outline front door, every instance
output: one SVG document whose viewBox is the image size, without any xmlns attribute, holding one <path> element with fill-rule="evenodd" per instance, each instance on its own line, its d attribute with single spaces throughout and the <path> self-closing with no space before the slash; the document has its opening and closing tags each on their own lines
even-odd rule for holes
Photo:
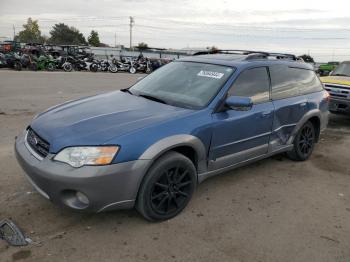
<svg viewBox="0 0 350 262">
<path fill-rule="evenodd" d="M 224 111 L 218 112 L 213 114 L 213 134 L 209 157 L 209 170 L 214 170 L 232 165 L 267 154 L 269 141 L 272 127 L 274 108 L 273 104 L 270 100 L 270 80 L 268 75 L 268 71 L 266 67 L 258 67 L 245 70 L 238 77 L 228 92 L 228 96 L 234 95 L 235 96 L 250 97 L 253 102 L 252 108 L 245 110 L 228 109 Z"/>
</svg>

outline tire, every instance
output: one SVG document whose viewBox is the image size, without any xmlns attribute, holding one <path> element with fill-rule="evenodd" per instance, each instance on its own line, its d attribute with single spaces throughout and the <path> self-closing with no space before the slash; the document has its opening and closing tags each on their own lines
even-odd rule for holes
<svg viewBox="0 0 350 262">
<path fill-rule="evenodd" d="M 186 207 L 192 196 L 197 184 L 197 177 L 196 170 L 191 160 L 179 153 L 172 151 L 170 151 L 159 158 L 152 166 L 147 173 L 140 187 L 136 204 L 136 208 L 141 215 L 146 219 L 150 221 L 161 221 L 173 218 L 181 212 Z"/>
<path fill-rule="evenodd" d="M 287 156 L 291 159 L 297 161 L 304 161 L 308 159 L 311 155 L 313 151 L 316 139 L 316 134 L 314 125 L 309 121 L 308 121 L 301 127 L 296 136 L 293 142 L 294 146 L 292 151 L 287 152 Z"/>
<path fill-rule="evenodd" d="M 115 65 L 111 65 L 113 66 L 109 66 L 108 70 L 112 73 L 117 73 L 118 69 Z"/>
<path fill-rule="evenodd" d="M 136 69 L 135 67 L 130 67 L 129 69 L 129 73 L 134 74 L 135 74 L 137 70 Z"/>
<path fill-rule="evenodd" d="M 71 63 L 64 63 L 63 66 L 63 70 L 66 72 L 71 72 L 73 69 L 73 67 Z"/>
<path fill-rule="evenodd" d="M 55 69 L 55 65 L 52 63 L 50 63 L 48 64 L 46 69 L 49 71 L 54 71 Z"/>
<path fill-rule="evenodd" d="M 37 71 L 38 68 L 37 63 L 33 62 L 34 63 L 31 63 L 29 67 L 31 69 L 29 70 L 36 71 Z"/>
<path fill-rule="evenodd" d="M 13 68 L 17 71 L 21 71 L 22 69 L 22 64 L 21 63 L 16 61 L 15 63 L 14 61 Z"/>
<path fill-rule="evenodd" d="M 151 67 L 147 67 L 145 71 L 146 74 L 149 74 L 153 71 Z"/>
<path fill-rule="evenodd" d="M 98 65 L 93 63 L 94 64 L 91 64 L 89 69 L 90 69 L 91 72 L 97 72 L 98 68 Z"/>
</svg>

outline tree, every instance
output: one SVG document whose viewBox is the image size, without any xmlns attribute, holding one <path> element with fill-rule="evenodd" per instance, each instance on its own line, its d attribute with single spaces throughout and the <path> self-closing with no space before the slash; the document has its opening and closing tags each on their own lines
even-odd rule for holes
<svg viewBox="0 0 350 262">
<path fill-rule="evenodd" d="M 88 42 L 90 46 L 94 46 L 96 47 L 100 46 L 101 42 L 100 41 L 99 36 L 97 31 L 92 30 L 89 36 L 88 37 Z"/>
<path fill-rule="evenodd" d="M 309 55 L 305 54 L 303 55 L 301 55 L 300 58 L 302 58 L 305 62 L 310 63 L 314 63 L 314 59 Z"/>
<path fill-rule="evenodd" d="M 49 41 L 51 44 L 64 45 L 86 45 L 87 43 L 85 38 L 81 32 L 77 29 L 73 27 L 68 27 L 70 26 L 63 24 L 65 23 L 58 23 L 60 24 L 55 24 L 50 32 L 51 37 L 50 37 Z"/>
<path fill-rule="evenodd" d="M 25 43 L 43 43 L 45 42 L 45 38 L 41 35 L 41 31 L 39 29 L 38 21 L 36 20 L 32 20 L 32 18 L 28 18 L 27 23 L 23 25 L 24 30 L 20 31 L 15 37 L 15 41 L 17 41 Z"/>
<path fill-rule="evenodd" d="M 136 47 L 140 50 L 143 50 L 148 49 L 148 44 L 147 44 L 143 42 L 139 43 Z"/>
<path fill-rule="evenodd" d="M 210 47 L 207 47 L 207 49 L 211 52 L 216 52 L 220 49 L 218 47 L 214 46 Z"/>
<path fill-rule="evenodd" d="M 99 47 L 110 47 L 108 44 L 104 43 L 101 42 L 99 45 Z"/>
</svg>

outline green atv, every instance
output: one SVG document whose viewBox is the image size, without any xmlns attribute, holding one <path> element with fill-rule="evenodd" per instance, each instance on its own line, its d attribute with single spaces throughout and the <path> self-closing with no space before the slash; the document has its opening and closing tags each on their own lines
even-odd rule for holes
<svg viewBox="0 0 350 262">
<path fill-rule="evenodd" d="M 317 73 L 321 76 L 328 76 L 339 64 L 339 62 L 329 62 L 326 64 L 322 64 L 320 65 L 318 71 L 317 69 Z"/>
<path fill-rule="evenodd" d="M 51 55 L 46 55 L 42 54 L 42 56 L 41 54 L 37 60 L 37 69 L 39 70 L 43 70 L 54 71 L 56 68 L 56 62 Z"/>
</svg>

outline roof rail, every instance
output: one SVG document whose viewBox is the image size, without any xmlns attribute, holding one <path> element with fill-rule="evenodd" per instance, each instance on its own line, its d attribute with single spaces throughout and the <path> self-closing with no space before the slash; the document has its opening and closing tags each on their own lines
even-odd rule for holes
<svg viewBox="0 0 350 262">
<path fill-rule="evenodd" d="M 274 57 L 277 59 L 288 59 L 297 61 L 298 59 L 295 55 L 291 54 L 281 53 L 270 52 L 260 51 L 249 50 L 229 49 L 219 49 L 217 50 L 200 51 L 193 54 L 195 56 L 199 55 L 212 54 L 232 54 L 243 55 L 247 55 L 246 60 L 261 59 L 267 59 L 270 57 Z"/>
</svg>

